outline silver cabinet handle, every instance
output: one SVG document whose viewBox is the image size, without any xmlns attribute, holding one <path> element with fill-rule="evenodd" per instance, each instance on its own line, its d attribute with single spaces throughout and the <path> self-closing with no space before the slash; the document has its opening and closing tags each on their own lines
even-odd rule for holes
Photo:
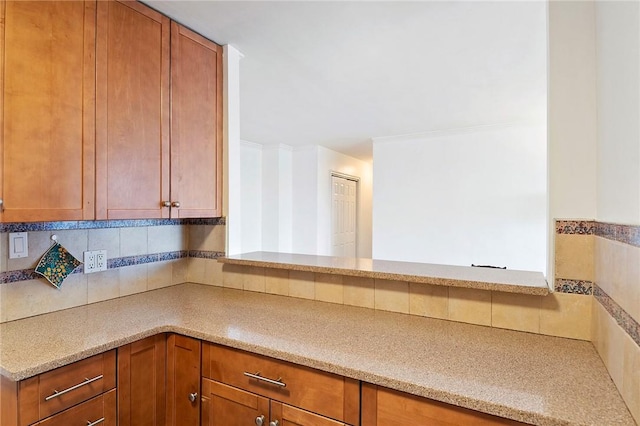
<svg viewBox="0 0 640 426">
<path fill-rule="evenodd" d="M 279 426 L 279 421 L 277 420 L 273 420 L 275 421 L 271 421 L 269 425 L 270 426 Z"/>
<path fill-rule="evenodd" d="M 161 203 L 162 207 L 171 207 L 171 202 L 169 201 L 164 201 Z"/>
<path fill-rule="evenodd" d="M 283 382 L 281 377 L 275 380 L 264 377 L 260 375 L 260 372 L 256 372 L 255 374 L 244 372 L 244 375 L 251 378 L 266 382 L 267 383 L 272 384 L 277 386 L 286 387 L 286 384 Z"/>
<path fill-rule="evenodd" d="M 97 420 L 93 422 L 89 421 L 87 421 L 87 426 L 94 426 L 99 424 L 103 422 L 104 422 L 105 418 L 104 417 L 102 418 Z"/>
<path fill-rule="evenodd" d="M 261 416 L 256 417 L 255 422 L 256 426 L 263 426 L 264 421 L 265 417 L 264 415 L 259 415 Z"/>
<path fill-rule="evenodd" d="M 195 393 L 193 393 L 189 394 L 188 399 L 189 397 L 190 402 L 195 402 L 197 398 L 198 394 L 196 391 Z"/>
<path fill-rule="evenodd" d="M 91 379 L 85 378 L 85 380 L 84 381 L 80 383 L 70 387 L 62 391 L 53 390 L 55 392 L 51 395 L 46 397 L 44 401 L 48 401 L 52 399 L 60 396 L 84 386 L 101 379 L 103 378 L 103 375 L 99 375 Z"/>
<path fill-rule="evenodd" d="M 175 201 L 171 203 L 171 207 L 178 208 L 180 207 L 180 203 L 179 201 Z"/>
</svg>

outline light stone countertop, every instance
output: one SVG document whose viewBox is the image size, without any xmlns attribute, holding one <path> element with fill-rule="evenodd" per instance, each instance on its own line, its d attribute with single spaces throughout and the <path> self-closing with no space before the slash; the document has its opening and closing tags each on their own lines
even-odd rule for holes
<svg viewBox="0 0 640 426">
<path fill-rule="evenodd" d="M 180 285 L 6 323 L 0 325 L 0 373 L 13 380 L 20 380 L 160 332 L 173 332 L 265 355 L 472 409 L 534 424 L 551 425 L 635 425 L 633 420 L 591 343 L 334 304 L 193 284 Z"/>
<path fill-rule="evenodd" d="M 219 262 L 238 265 L 345 275 L 378 279 L 395 280 L 445 286 L 471 288 L 534 295 L 549 295 L 549 285 L 541 272 L 476 267 L 392 261 L 363 258 L 350 258 L 270 252 L 252 252 L 218 259 Z"/>
</svg>

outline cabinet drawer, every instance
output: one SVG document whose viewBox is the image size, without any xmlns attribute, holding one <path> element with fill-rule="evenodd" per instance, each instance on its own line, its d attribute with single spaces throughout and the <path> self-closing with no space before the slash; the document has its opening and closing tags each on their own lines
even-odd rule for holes
<svg viewBox="0 0 640 426">
<path fill-rule="evenodd" d="M 114 389 L 106 393 L 60 413 L 37 423 L 38 426 L 86 426 L 90 425 L 97 426 L 116 426 L 116 390 Z"/>
<path fill-rule="evenodd" d="M 316 413 L 351 424 L 358 424 L 359 402 L 359 383 L 354 380 L 262 356 L 213 344 L 203 344 L 202 355 L 202 373 L 204 377 L 242 389 Z"/>
<path fill-rule="evenodd" d="M 50 416 L 114 388 L 116 377 L 115 373 L 116 367 L 115 349 L 111 351 L 47 372 L 21 382 L 19 390 L 20 425 L 27 425 Z"/>
</svg>

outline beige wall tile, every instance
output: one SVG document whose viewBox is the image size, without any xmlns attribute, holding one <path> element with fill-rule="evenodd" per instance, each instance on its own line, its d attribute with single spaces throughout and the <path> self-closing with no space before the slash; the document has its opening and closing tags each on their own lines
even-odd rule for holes
<svg viewBox="0 0 640 426">
<path fill-rule="evenodd" d="M 189 258 L 182 258 L 180 259 L 176 259 L 169 261 L 172 267 L 172 285 L 181 284 L 187 282 L 188 276 L 188 264 Z"/>
<path fill-rule="evenodd" d="M 189 249 L 193 250 L 216 251 L 224 252 L 225 248 L 226 230 L 224 225 L 189 225 Z"/>
<path fill-rule="evenodd" d="M 147 267 L 146 263 L 141 265 L 135 265 L 119 268 L 118 268 L 120 279 L 120 296 L 124 296 L 143 292 L 147 290 Z"/>
<path fill-rule="evenodd" d="M 87 250 L 88 244 L 88 230 L 84 229 L 85 230 L 64 230 L 52 231 L 51 234 L 56 234 L 58 237 L 57 241 L 62 245 L 75 257 L 79 260 L 83 262 L 83 252 Z M 51 240 L 48 244 L 51 245 Z M 40 256 L 42 256 L 41 252 Z"/>
<path fill-rule="evenodd" d="M 148 253 L 159 253 L 175 251 L 188 250 L 188 231 L 186 226 L 180 225 L 172 225 L 168 226 L 154 226 L 148 227 Z"/>
<path fill-rule="evenodd" d="M 594 281 L 595 277 L 594 256 L 594 251 L 595 237 L 590 235 L 555 234 L 555 277 L 560 278 Z"/>
<path fill-rule="evenodd" d="M 225 264 L 223 266 L 223 286 L 225 287 L 237 289 L 243 289 L 243 279 L 244 271 L 245 267 L 239 265 Z"/>
<path fill-rule="evenodd" d="M 375 306 L 374 279 L 370 278 L 357 277 L 347 276 L 343 276 L 343 301 L 345 305 L 356 306 L 370 308 L 374 308 Z"/>
<path fill-rule="evenodd" d="M 85 274 L 72 274 L 63 283 L 61 289 L 57 289 L 43 279 L 23 281 L 16 284 L 4 284 L 0 286 L 2 306 L 0 308 L 0 321 L 4 322 L 83 305 L 87 304 L 87 280 Z"/>
<path fill-rule="evenodd" d="M 451 287 L 449 289 L 449 320 L 488 326 L 491 326 L 491 292 L 485 290 Z"/>
<path fill-rule="evenodd" d="M 265 268 L 265 287 L 266 293 L 288 296 L 289 294 L 289 271 L 284 269 L 279 269 Z"/>
<path fill-rule="evenodd" d="M 623 290 L 623 294 L 620 305 L 630 315 L 638 322 L 640 322 L 640 247 L 635 247 L 630 245 L 626 245 L 626 276 Z"/>
<path fill-rule="evenodd" d="M 46 231 L 39 231 L 37 232 L 28 232 L 28 257 L 15 259 L 7 259 L 7 270 L 9 271 L 34 268 L 37 264 L 46 250 L 53 244 L 50 238 L 52 232 Z M 8 232 L 7 235 L 7 250 L 3 257 L 8 257 Z"/>
<path fill-rule="evenodd" d="M 343 288 L 341 275 L 327 274 L 317 273 L 315 277 L 315 299 L 321 301 L 342 304 L 344 300 Z"/>
<path fill-rule="evenodd" d="M 249 291 L 259 292 L 264 293 L 266 284 L 265 283 L 265 268 L 261 267 L 255 267 L 251 266 L 245 268 L 243 279 L 243 289 Z"/>
<path fill-rule="evenodd" d="M 118 269 L 110 269 L 108 270 L 91 274 L 87 274 L 88 294 L 88 303 L 93 303 L 116 298 L 120 296 L 120 275 Z"/>
<path fill-rule="evenodd" d="M 222 287 L 223 285 L 223 264 L 219 262 L 215 259 L 207 259 L 205 263 L 205 284 Z"/>
<path fill-rule="evenodd" d="M 187 258 L 187 274 L 186 281 L 195 283 L 206 284 L 205 271 L 206 267 L 206 263 L 207 259 L 199 258 Z"/>
<path fill-rule="evenodd" d="M 297 271 L 289 271 L 289 296 L 306 299 L 315 299 L 315 275 L 313 272 Z"/>
<path fill-rule="evenodd" d="M 409 283 L 407 282 L 390 280 L 381 280 L 375 279 L 375 309 L 397 312 L 404 313 L 409 313 Z"/>
<path fill-rule="evenodd" d="M 120 230 L 116 228 L 103 228 L 99 229 L 88 229 L 88 241 L 87 250 L 106 250 L 108 259 L 120 257 Z"/>
<path fill-rule="evenodd" d="M 449 288 L 445 286 L 438 286 L 420 283 L 410 283 L 409 308 L 409 312 L 414 315 L 424 316 L 433 318 L 448 319 Z"/>
<path fill-rule="evenodd" d="M 608 344 L 607 328 L 605 315 L 609 315 L 599 302 L 595 300 L 592 303 L 592 312 L 591 341 L 605 364 L 606 349 L 605 349 Z"/>
<path fill-rule="evenodd" d="M 622 395 L 636 422 L 640 425 L 640 347 L 633 341 L 629 335 L 625 334 L 624 339 L 624 360 L 623 383 Z"/>
<path fill-rule="evenodd" d="M 612 241 L 606 239 L 601 237 L 595 237 L 595 281 L 599 287 L 603 289 L 607 294 L 611 294 L 613 287 L 613 264 Z"/>
<path fill-rule="evenodd" d="M 160 262 L 156 262 L 147 264 L 147 289 L 152 290 L 167 287 L 172 285 L 172 276 L 173 274 L 171 261 L 164 261 Z"/>
<path fill-rule="evenodd" d="M 7 271 L 8 249 L 8 233 L 0 233 L 0 273 Z"/>
<path fill-rule="evenodd" d="M 130 227 L 128 228 L 120 228 L 120 256 L 124 257 L 129 256 L 148 254 L 148 247 L 147 243 L 148 239 L 146 227 Z"/>
<path fill-rule="evenodd" d="M 528 332 L 539 333 L 540 329 L 540 309 L 541 301 L 540 296 L 536 296 L 520 294 L 500 292 L 493 292 L 492 297 L 492 327 L 495 327 Z"/>
<path fill-rule="evenodd" d="M 591 304 L 593 300 L 593 296 L 588 296 L 576 294 L 559 293 L 555 292 L 546 296 L 541 296 L 540 329 L 541 334 L 585 340 L 590 340 L 591 336 Z"/>
</svg>

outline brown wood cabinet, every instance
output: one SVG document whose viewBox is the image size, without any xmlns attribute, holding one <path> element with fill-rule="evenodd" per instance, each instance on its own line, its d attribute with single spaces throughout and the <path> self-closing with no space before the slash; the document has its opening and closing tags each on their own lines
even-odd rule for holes
<svg viewBox="0 0 640 426">
<path fill-rule="evenodd" d="M 60 413 L 38 423 L 37 426 L 89 426 L 87 425 L 113 426 L 117 426 L 116 405 L 116 388 L 108 392 Z"/>
<path fill-rule="evenodd" d="M 171 333 L 168 337 L 167 350 L 167 426 L 200 426 L 200 410 L 201 348 L 200 340 Z"/>
<path fill-rule="evenodd" d="M 448 426 L 479 426 L 502 425 L 524 425 L 522 423 L 439 402 L 425 398 L 400 392 L 377 386 L 363 383 L 362 388 L 362 424 L 369 426 L 404 426 L 412 424 L 419 425 Z"/>
<path fill-rule="evenodd" d="M 170 19 L 138 2 L 111 0 L 98 2 L 96 57 L 97 62 L 96 89 L 96 219 L 151 218 L 169 218 L 169 207 L 163 207 L 162 201 L 170 201 L 169 182 L 169 157 L 170 129 L 169 125 L 170 43 Z"/>
<path fill-rule="evenodd" d="M 203 377 L 219 384 L 245 391 L 252 395 L 265 397 L 274 402 L 282 403 L 282 407 L 298 408 L 309 413 L 307 417 L 314 414 L 330 419 L 352 425 L 358 425 L 360 409 L 359 382 L 351 379 L 278 360 L 210 343 L 202 343 L 202 373 Z M 223 402 L 209 396 L 209 401 L 203 403 L 203 420 L 205 415 L 205 405 L 208 404 L 212 407 Z M 294 416 L 288 408 L 282 408 L 283 414 Z M 204 392 L 204 378 L 203 380 L 203 398 L 207 397 L 208 392 Z M 217 385 L 216 389 L 227 389 Z M 271 411 L 278 409 L 271 405 Z M 211 407 L 209 414 L 214 413 Z M 278 421 L 282 425 L 282 418 Z"/>
<path fill-rule="evenodd" d="M 239 426 L 243 425 L 282 426 L 346 426 L 346 423 L 338 421 L 307 411 L 249 392 L 208 379 L 203 377 L 202 384 L 202 426 Z"/>
<path fill-rule="evenodd" d="M 116 358 L 115 349 L 107 352 L 50 371 L 18 382 L 13 382 L 2 377 L 2 390 L 0 394 L 2 407 L 0 419 L 1 424 L 24 426 L 30 425 L 53 416 L 58 418 L 70 418 L 66 411 L 71 408 L 116 388 Z M 109 403 L 111 396 L 101 403 L 93 403 L 80 410 L 82 414 L 98 420 L 102 416 L 98 406 L 105 407 L 106 412 L 110 413 Z M 51 423 L 47 420 L 43 424 L 64 424 L 57 420 Z"/>
<path fill-rule="evenodd" d="M 159 426 L 165 424 L 166 401 L 166 366 L 167 342 L 165 334 L 159 334 L 123 346 L 118 349 L 118 412 L 119 426 Z"/>
<path fill-rule="evenodd" d="M 8 1 L 0 0 L 0 9 L 0 118 L 0 222 L 68 220 L 94 220 L 95 82 L 95 51 L 96 1 Z"/>
<path fill-rule="evenodd" d="M 222 47 L 211 41 L 172 21 L 171 27 L 171 203 L 179 203 L 179 208 L 172 208 L 171 217 L 221 217 L 222 172 Z"/>
<path fill-rule="evenodd" d="M 98 219 L 212 217 L 221 215 L 222 147 L 222 47 L 204 38 L 140 3 L 116 0 L 98 2 L 97 34 L 96 187 L 96 215 Z"/>
</svg>

